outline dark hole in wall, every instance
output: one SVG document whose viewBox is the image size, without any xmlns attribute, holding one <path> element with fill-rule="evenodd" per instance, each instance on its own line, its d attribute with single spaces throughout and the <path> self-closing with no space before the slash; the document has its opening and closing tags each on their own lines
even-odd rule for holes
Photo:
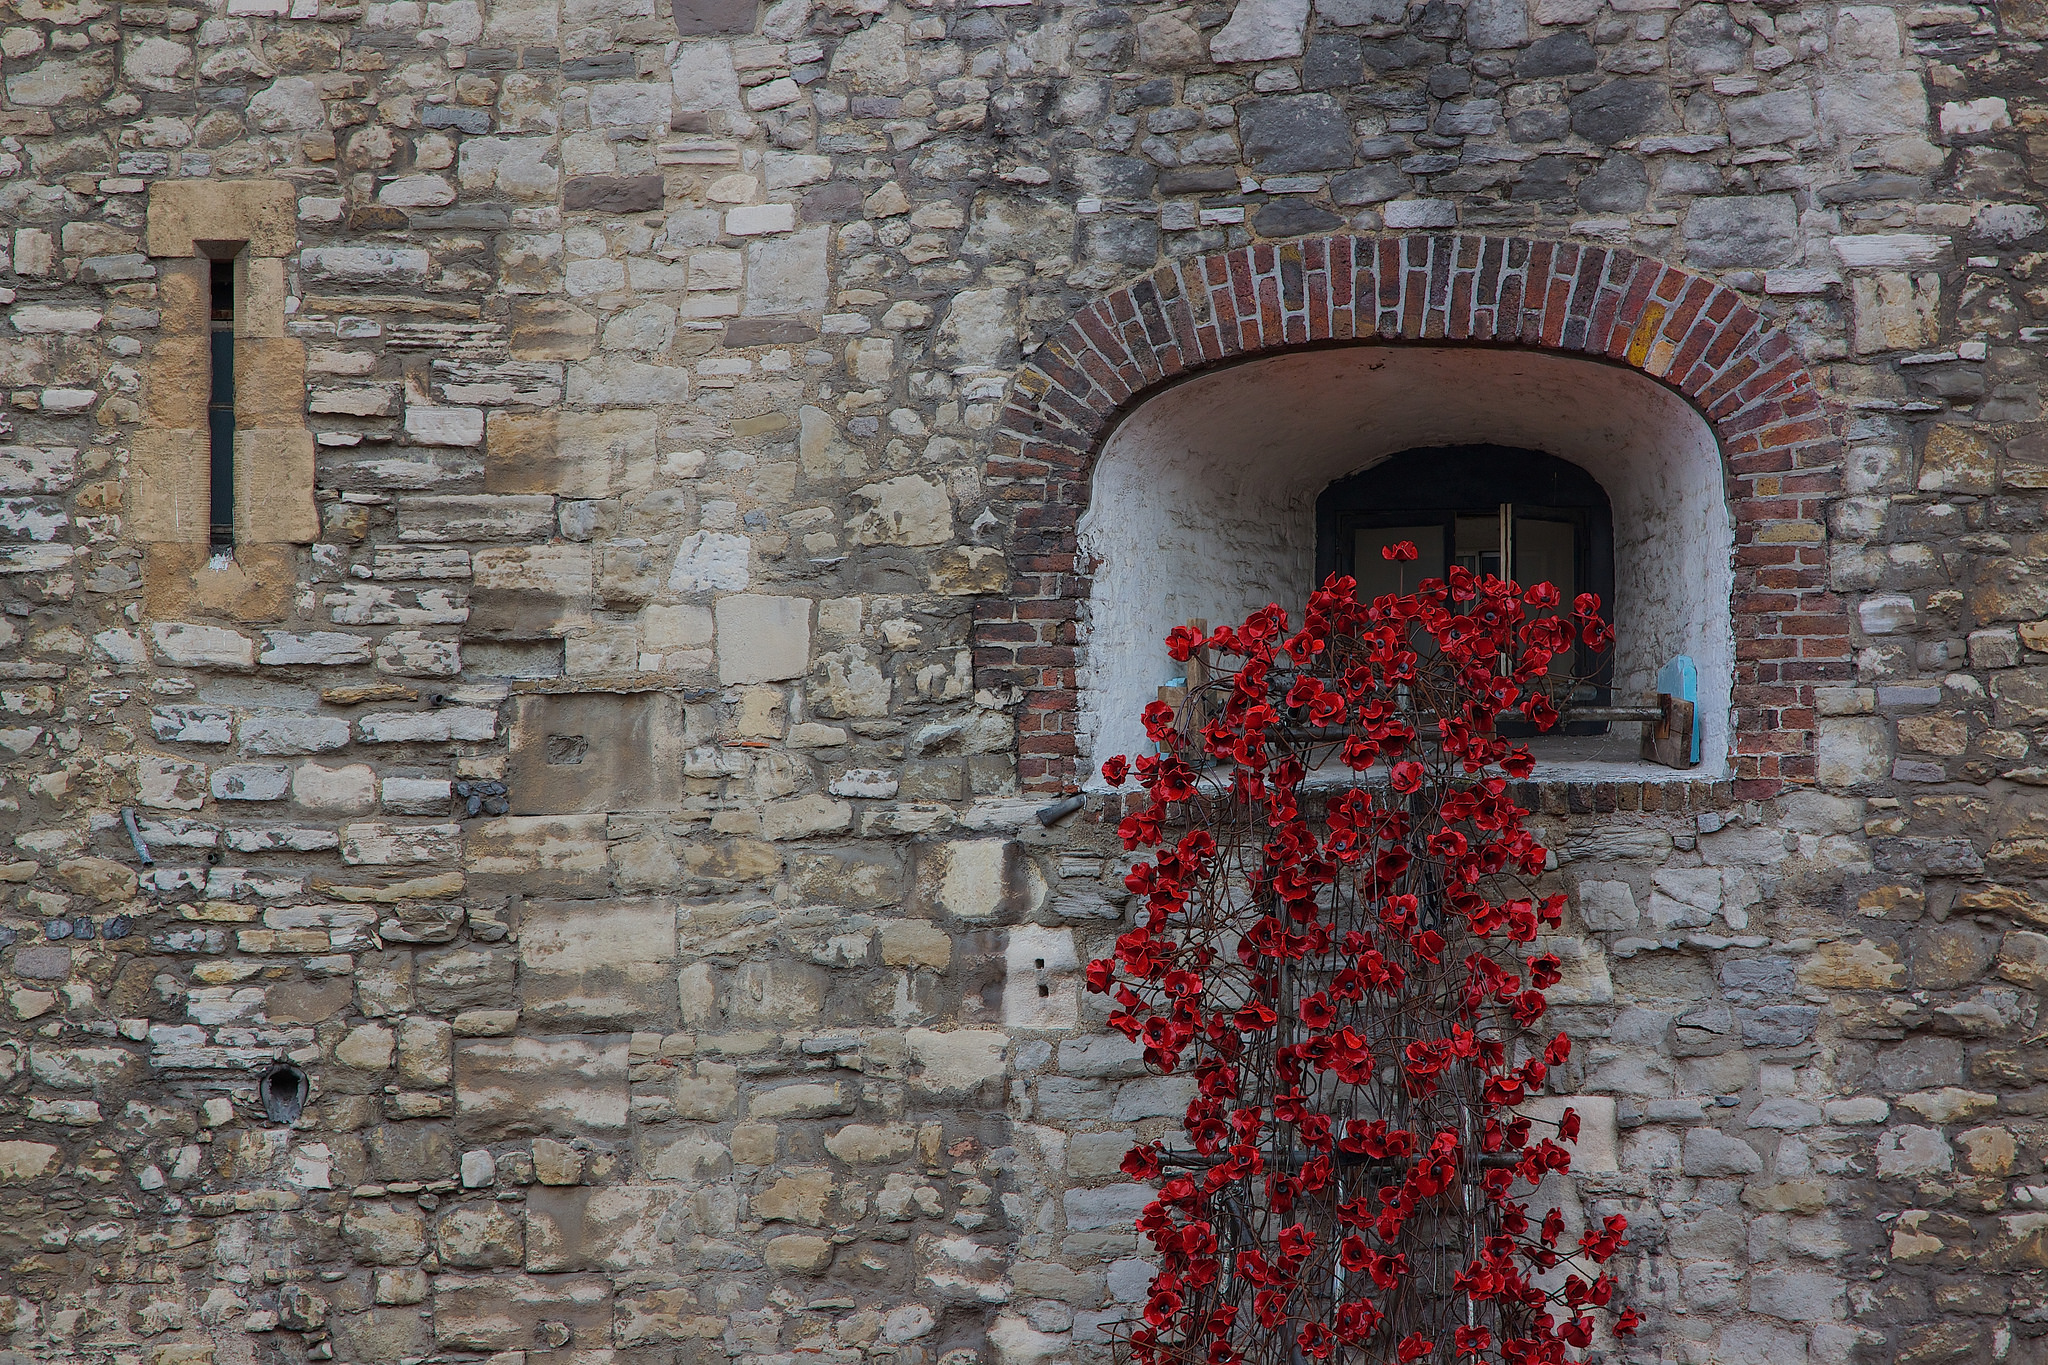
<svg viewBox="0 0 2048 1365">
<path fill-rule="evenodd" d="M 302 1112 L 308 1097 L 309 1083 L 304 1073 L 288 1062 L 278 1062 L 263 1074 L 259 1089 L 260 1099 L 266 1116 L 275 1123 L 290 1124 L 296 1121 Z"/>
</svg>

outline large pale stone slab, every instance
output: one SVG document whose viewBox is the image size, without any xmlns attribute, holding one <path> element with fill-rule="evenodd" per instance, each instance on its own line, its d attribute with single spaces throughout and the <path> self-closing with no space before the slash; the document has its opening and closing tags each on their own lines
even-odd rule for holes
<svg viewBox="0 0 2048 1365">
<path fill-rule="evenodd" d="M 524 817 L 513 816 L 473 822 L 466 841 L 466 866 L 472 877 L 534 895 L 601 895 L 609 888 L 605 815 L 586 815 Z"/>
<path fill-rule="evenodd" d="M 568 1327 L 573 1341 L 607 1342 L 611 1325 L 611 1283 L 604 1277 L 511 1275 L 469 1276 L 442 1274 L 433 1279 L 433 1316 L 437 1344 L 444 1350 L 516 1351 L 533 1345 L 537 1323 L 560 1322 Z"/>
<path fill-rule="evenodd" d="M 720 598 L 714 606 L 720 682 L 728 685 L 786 680 L 802 676 L 808 668 L 811 606 L 809 599 L 755 594 L 737 594 Z"/>
<path fill-rule="evenodd" d="M 523 1019 L 538 1027 L 565 1027 L 647 1029 L 672 1024 L 676 1011 L 676 912 L 670 900 L 529 901 L 523 906 L 520 927 L 520 999 Z"/>
<path fill-rule="evenodd" d="M 485 1142 L 532 1136 L 618 1136 L 626 1131 L 628 1112 L 628 1042 L 624 1035 L 460 1040 L 455 1052 L 455 1123 L 466 1141 Z"/>
<path fill-rule="evenodd" d="M 1216 63 L 1241 63 L 1267 61 L 1299 57 L 1304 51 L 1304 38 L 1311 0 L 1240 0 L 1229 20 L 1210 42 L 1210 56 Z"/>
</svg>

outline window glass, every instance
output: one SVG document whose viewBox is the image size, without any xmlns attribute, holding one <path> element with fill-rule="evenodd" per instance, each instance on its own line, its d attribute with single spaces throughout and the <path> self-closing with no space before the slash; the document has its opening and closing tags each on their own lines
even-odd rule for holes
<svg viewBox="0 0 2048 1365">
<path fill-rule="evenodd" d="M 1515 579 L 1526 586 L 1546 582 L 1553 584 L 1560 592 L 1563 609 L 1568 611 L 1579 590 L 1576 566 L 1578 547 L 1578 527 L 1573 522 L 1520 515 L 1515 515 L 1513 527 L 1513 551 L 1515 562 Z M 1573 660 L 1569 653 L 1552 661 L 1551 676 L 1564 676 L 1572 670 Z"/>
<path fill-rule="evenodd" d="M 1488 516 L 1458 516 L 1455 520 L 1455 562 L 1474 574 L 1499 576 L 1501 568 L 1500 545 L 1500 522 L 1497 514 Z"/>
<path fill-rule="evenodd" d="M 1358 597 L 1362 601 L 1370 601 L 1380 596 L 1414 591 L 1424 578 L 1442 577 L 1445 571 L 1443 548 L 1443 529 L 1440 524 L 1360 528 L 1356 533 L 1354 558 Z M 1403 541 L 1411 542 L 1417 547 L 1418 559 L 1406 562 L 1387 561 L 1381 551 Z"/>
</svg>

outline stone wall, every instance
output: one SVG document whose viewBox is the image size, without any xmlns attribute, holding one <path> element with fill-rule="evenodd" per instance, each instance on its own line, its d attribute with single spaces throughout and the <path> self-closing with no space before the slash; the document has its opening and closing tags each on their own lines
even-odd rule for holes
<svg viewBox="0 0 2048 1365">
<path fill-rule="evenodd" d="M 1732 515 L 1766 529 L 1738 552 L 1737 622 L 1799 616 L 1795 645 L 1738 629 L 1760 687 L 1730 718 L 1747 784 L 1556 784 L 1531 793 L 1574 911 L 1560 940 L 1581 1107 L 1595 1119 L 1567 1205 L 1627 1212 L 1638 1232 L 1626 1288 L 1650 1322 L 1619 1360 L 1768 1363 L 2048 1361 L 2048 1077 L 2036 1009 L 2048 968 L 2048 448 L 2038 352 L 2048 336 L 2039 6 L 1722 4 L 1637 0 L 1238 0 L 1235 5 L 884 4 L 884 0 L 225 0 L 225 7 L 13 0 L 0 13 L 0 748 L 0 978 L 0 1361 L 690 1365 L 721 1360 L 1094 1365 L 1145 1283 L 1121 1152 L 1172 1123 L 1180 1093 L 1102 1032 L 1076 971 L 1123 922 L 1122 853 L 1101 802 L 1047 830 L 1032 814 L 1077 768 L 1071 669 L 1133 640 L 1089 639 L 1075 535 L 1098 442 L 1068 443 L 1063 470 L 1025 457 L 1072 321 L 1169 263 L 1298 259 L 1304 237 L 1457 251 L 1485 234 L 1700 280 L 1810 377 L 1818 463 L 1748 466 L 1725 431 Z M 196 265 L 215 251 L 238 259 L 243 484 L 232 558 L 191 531 Z M 266 1118 L 256 1080 L 281 1057 L 305 1070 L 311 1103 L 289 1126 Z M 1157 375 L 1098 409 L 1059 411 L 1069 429 L 1110 423 Z"/>
</svg>

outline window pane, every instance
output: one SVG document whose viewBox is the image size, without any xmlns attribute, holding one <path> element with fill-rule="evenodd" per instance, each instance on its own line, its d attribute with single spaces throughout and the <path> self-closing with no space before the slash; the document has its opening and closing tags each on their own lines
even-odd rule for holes
<svg viewBox="0 0 2048 1365">
<path fill-rule="evenodd" d="M 1379 596 L 1414 591 L 1423 579 L 1444 576 L 1443 531 L 1439 524 L 1400 527 L 1362 528 L 1356 531 L 1353 572 L 1358 584 L 1359 600 L 1369 602 Z M 1412 542 L 1419 552 L 1416 561 L 1391 562 L 1382 558 L 1382 549 L 1404 541 Z"/>
<path fill-rule="evenodd" d="M 1455 519 L 1456 562 L 1475 574 L 1500 576 L 1501 572 L 1500 553 L 1500 523 L 1497 515 L 1485 517 L 1461 516 Z"/>
<path fill-rule="evenodd" d="M 1562 597 L 1561 610 L 1568 614 L 1578 589 L 1575 567 L 1576 529 L 1574 523 L 1516 516 L 1514 531 L 1515 579 L 1526 587 L 1547 581 L 1557 587 Z M 1573 671 L 1575 660 L 1570 650 L 1553 659 L 1549 674 L 1553 677 L 1566 677 Z"/>
<path fill-rule="evenodd" d="M 1570 603 L 1578 592 L 1575 568 L 1576 526 L 1569 522 L 1516 516 L 1514 529 L 1515 579 L 1526 586 L 1548 581 L 1558 588 L 1566 604 Z"/>
</svg>

